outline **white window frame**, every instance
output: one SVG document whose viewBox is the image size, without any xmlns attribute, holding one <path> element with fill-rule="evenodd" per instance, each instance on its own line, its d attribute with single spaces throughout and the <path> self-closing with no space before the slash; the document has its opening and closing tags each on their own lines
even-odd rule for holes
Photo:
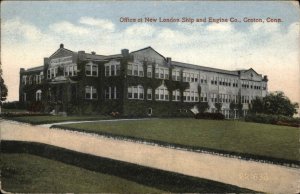
<svg viewBox="0 0 300 194">
<path fill-rule="evenodd" d="M 138 62 L 133 62 L 135 63 L 129 63 L 127 66 L 127 75 L 133 76 L 144 77 L 144 68 L 142 63 Z M 136 75 L 135 72 L 135 71 L 137 71 Z"/>
<path fill-rule="evenodd" d="M 172 72 L 172 80 L 175 81 L 180 81 L 180 69 L 173 69 Z"/>
<path fill-rule="evenodd" d="M 121 72 L 120 69 L 121 69 L 120 62 L 116 61 L 112 61 L 108 63 L 107 63 L 103 66 L 105 66 L 105 76 L 107 77 L 112 76 L 119 76 Z M 112 74 L 113 71 L 113 75 Z"/>
<path fill-rule="evenodd" d="M 177 88 L 177 90 L 172 91 L 172 101 L 180 101 L 180 92 Z"/>
<path fill-rule="evenodd" d="M 41 90 L 37 90 L 36 93 L 36 101 L 41 101 L 42 90 L 41 92 Z"/>
<path fill-rule="evenodd" d="M 139 86 L 129 86 L 127 90 L 129 95 L 130 92 L 132 94 L 130 98 L 128 94 L 127 96 L 128 99 L 143 100 L 144 98 L 144 89 L 142 85 L 137 85 Z M 137 94 L 136 98 L 135 95 L 135 94 Z"/>
<path fill-rule="evenodd" d="M 169 101 L 170 96 L 169 93 L 169 92 L 166 86 L 162 85 L 156 89 L 155 92 L 155 99 L 159 101 Z"/>
<path fill-rule="evenodd" d="M 92 86 L 85 86 L 85 99 L 90 100 L 98 99 L 98 95 L 96 87 Z M 89 99 L 88 97 L 87 99 L 87 93 L 91 94 L 90 95 Z M 93 94 L 96 93 L 96 97 L 93 97 Z"/>
<path fill-rule="evenodd" d="M 47 77 L 48 79 L 52 79 L 56 77 L 58 72 L 58 67 L 50 67 L 47 71 Z"/>
<path fill-rule="evenodd" d="M 152 92 L 152 88 L 148 88 L 147 91 L 147 100 L 152 100 L 153 99 Z M 149 96 L 149 95 L 151 95 L 150 99 Z"/>
<path fill-rule="evenodd" d="M 89 77 L 98 77 L 98 65 L 91 62 L 90 62 L 86 64 L 85 67 L 85 75 Z M 87 70 L 89 70 L 90 74 L 87 73 Z M 96 72 L 95 76 L 94 73 L 94 72 Z"/>
<path fill-rule="evenodd" d="M 148 65 L 147 68 L 147 76 L 148 78 L 152 78 L 153 74 L 153 70 L 152 65 Z"/>
<path fill-rule="evenodd" d="M 169 69 L 164 67 L 158 67 L 160 66 L 156 67 L 155 68 L 155 78 L 160 79 L 169 79 Z"/>
<path fill-rule="evenodd" d="M 64 68 L 64 75 L 65 77 L 70 76 L 76 76 L 77 74 L 77 66 L 76 64 L 73 64 L 69 65 L 65 65 Z"/>
</svg>

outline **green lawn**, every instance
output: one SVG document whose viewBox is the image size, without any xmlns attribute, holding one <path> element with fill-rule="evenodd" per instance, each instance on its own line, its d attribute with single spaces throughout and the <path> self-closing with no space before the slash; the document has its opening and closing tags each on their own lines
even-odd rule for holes
<svg viewBox="0 0 300 194">
<path fill-rule="evenodd" d="M 1 154 L 1 169 L 2 173 L 1 177 L 2 181 L 2 187 L 5 191 L 14 192 L 30 193 L 37 192 L 47 193 L 56 192 L 60 192 L 64 193 L 69 192 L 107 192 L 122 193 L 126 191 L 130 193 L 152 193 L 163 192 L 160 190 L 149 187 L 121 178 L 114 176 L 91 171 L 74 166 L 32 155 L 26 154 Z"/>
<path fill-rule="evenodd" d="M 238 121 L 219 121 L 207 120 L 185 119 L 153 119 L 155 120 L 131 121 L 110 122 L 96 123 L 87 123 L 62 125 L 62 127 L 66 127 L 71 129 L 100 134 L 105 133 L 141 139 L 158 141 L 173 144 L 179 144 L 185 146 L 189 146 L 237 152 L 270 157 L 300 161 L 298 152 L 299 146 L 299 129 L 294 127 L 278 126 L 274 125 L 253 123 Z"/>
<path fill-rule="evenodd" d="M 60 122 L 69 121 L 74 121 L 93 120 L 98 120 L 109 119 L 113 119 L 113 118 L 109 116 L 100 115 L 96 115 L 94 116 L 30 116 L 12 117 L 6 119 L 8 119 L 33 124 L 44 124 Z"/>
<path fill-rule="evenodd" d="M 209 180 L 197 178 L 149 168 L 104 158 L 97 160 L 88 157 L 81 161 L 82 157 L 78 155 L 80 159 L 76 162 L 81 164 L 86 163 L 87 165 L 91 164 L 101 171 L 93 171 L 57 161 L 33 155 L 21 153 L 15 154 L 7 154 L 1 153 L 1 173 L 2 189 L 10 192 L 33 193 L 66 193 L 68 192 L 85 193 L 164 193 L 168 192 L 175 193 L 184 193 L 189 192 L 206 193 L 210 192 L 217 193 L 234 193 L 255 192 L 250 190 Z M 78 158 L 74 157 L 73 162 Z"/>
</svg>

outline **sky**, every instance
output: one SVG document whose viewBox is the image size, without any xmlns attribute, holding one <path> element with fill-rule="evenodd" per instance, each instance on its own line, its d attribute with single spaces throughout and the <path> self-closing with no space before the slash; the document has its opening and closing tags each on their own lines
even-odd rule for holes
<svg viewBox="0 0 300 194">
<path fill-rule="evenodd" d="M 267 75 L 269 79 L 268 86 L 269 91 L 282 91 L 294 102 L 300 102 L 300 62 L 299 34 L 300 12 L 299 5 L 294 1 L 267 1 L 263 2 L 257 1 L 201 1 L 150 1 L 146 2 L 138 1 L 74 1 L 70 2 L 62 1 L 51 2 L 43 1 L 1 1 L 1 60 L 3 72 L 3 77 L 8 88 L 8 101 L 18 100 L 19 76 L 19 69 L 43 65 L 43 57 L 48 57 L 56 51 L 62 42 L 67 49 L 75 51 L 95 52 L 102 55 L 117 54 L 124 48 L 134 51 L 145 47 L 150 46 L 166 57 L 171 57 L 172 60 L 205 66 L 230 70 L 253 68 L 257 72 L 263 75 Z M 183 17 L 207 19 L 207 22 L 145 22 L 145 17 L 156 18 L 177 18 L 181 21 Z M 235 18 L 242 22 L 208 22 L 209 17 L 217 19 L 222 18 L 226 19 Z M 120 18 L 142 18 L 142 22 L 121 22 Z M 261 19 L 265 22 L 243 22 L 244 18 L 252 18 Z M 281 20 L 281 22 L 266 22 L 267 17 Z"/>
</svg>

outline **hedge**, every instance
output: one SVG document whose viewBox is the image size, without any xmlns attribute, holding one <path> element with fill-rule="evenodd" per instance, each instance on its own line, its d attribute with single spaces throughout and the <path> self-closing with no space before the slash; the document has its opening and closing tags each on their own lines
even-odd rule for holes
<svg viewBox="0 0 300 194">
<path fill-rule="evenodd" d="M 219 113 L 210 113 L 207 112 L 203 113 L 198 113 L 195 115 L 195 119 L 205 119 L 220 120 L 224 120 L 225 118 L 225 116 L 223 114 Z"/>
<path fill-rule="evenodd" d="M 288 116 L 278 115 L 258 114 L 249 114 L 245 116 L 245 121 L 250 122 L 264 123 L 267 124 L 281 125 L 295 127 L 300 127 L 300 118 L 286 117 Z"/>
</svg>

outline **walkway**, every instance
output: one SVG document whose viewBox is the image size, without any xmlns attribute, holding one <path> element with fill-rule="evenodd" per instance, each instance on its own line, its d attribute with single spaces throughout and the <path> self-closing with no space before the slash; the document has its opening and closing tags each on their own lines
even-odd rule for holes
<svg viewBox="0 0 300 194">
<path fill-rule="evenodd" d="M 119 119 L 103 120 L 96 120 L 80 121 L 68 121 L 53 123 L 49 124 L 45 124 L 37 125 L 38 126 L 49 128 L 55 125 L 72 124 L 81 123 L 98 122 L 110 122 L 127 121 L 144 120 L 149 120 L 158 119 L 156 118 L 143 118 L 139 119 Z"/>
<path fill-rule="evenodd" d="M 27 141 L 43 143 L 76 151 L 109 158 L 124 161 L 155 168 L 208 179 L 239 186 L 253 190 L 271 193 L 300 193 L 300 169 L 284 167 L 284 166 L 275 165 L 224 157 L 202 153 L 198 153 L 174 149 L 119 140 L 104 137 L 91 134 L 87 134 L 56 129 L 50 129 L 45 127 L 28 125 L 3 120 L 1 123 L 1 140 L 10 140 Z"/>
</svg>

